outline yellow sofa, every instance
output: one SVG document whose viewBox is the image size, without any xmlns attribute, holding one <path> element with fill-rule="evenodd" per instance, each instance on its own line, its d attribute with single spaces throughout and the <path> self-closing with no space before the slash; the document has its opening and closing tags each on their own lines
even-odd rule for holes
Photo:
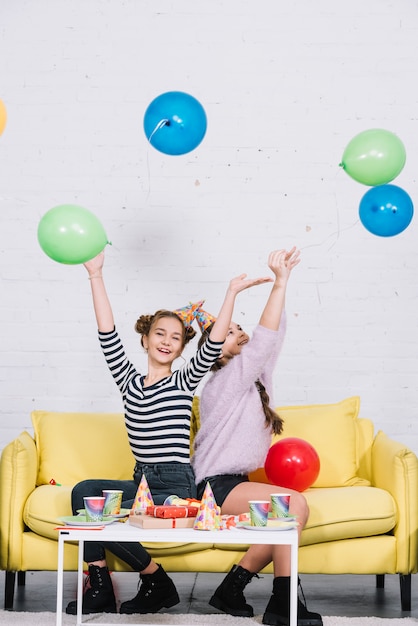
<svg viewBox="0 0 418 626">
<path fill-rule="evenodd" d="M 417 571 L 418 489 L 418 459 L 405 445 L 394 441 L 380 431 L 374 435 L 373 423 L 368 419 L 358 417 L 359 397 L 351 397 L 334 404 L 277 408 L 286 423 L 282 437 L 299 437 L 311 443 L 320 455 L 321 469 L 315 484 L 305 493 L 310 509 L 308 524 L 303 531 L 299 555 L 300 573 L 319 574 L 376 574 L 378 586 L 384 586 L 384 574 L 400 574 L 402 610 L 409 611 L 411 607 L 411 575 Z M 20 584 L 25 584 L 25 571 L 57 570 L 57 525 L 60 516 L 71 515 L 70 495 L 73 485 L 85 478 L 130 479 L 134 463 L 128 443 L 122 414 L 76 413 L 33 411 L 34 438 L 26 430 L 4 448 L 0 462 L 0 568 L 6 571 L 4 607 L 12 610 L 16 573 Z M 171 544 L 144 544 L 153 556 L 168 571 L 227 572 L 241 557 L 247 546 L 176 543 L 174 530 Z M 77 570 L 76 545 L 65 544 L 65 570 Z M 116 572 L 130 568 L 109 554 L 109 568 Z M 199 405 L 196 397 L 194 407 L 193 434 L 199 423 Z M 61 486 L 50 485 L 52 479 Z"/>
</svg>

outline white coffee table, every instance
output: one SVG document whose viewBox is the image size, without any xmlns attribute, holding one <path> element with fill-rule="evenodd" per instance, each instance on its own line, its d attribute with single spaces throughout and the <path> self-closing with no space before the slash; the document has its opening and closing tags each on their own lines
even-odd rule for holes
<svg viewBox="0 0 418 626">
<path fill-rule="evenodd" d="M 83 569 L 84 541 L 143 542 L 149 543 L 156 542 L 201 543 L 232 544 L 248 545 L 253 544 L 264 544 L 287 545 L 291 546 L 291 576 L 290 599 L 290 626 L 297 626 L 298 551 L 298 535 L 296 529 L 281 531 L 273 531 L 239 529 L 216 531 L 202 531 L 190 529 L 142 529 L 127 523 L 116 522 L 101 529 L 97 528 L 67 528 L 59 530 L 58 549 L 57 593 L 56 626 L 62 626 L 63 597 L 64 547 L 65 542 L 78 542 L 77 612 L 76 626 L 87 623 L 82 621 Z M 95 626 L 112 626 L 105 622 L 95 622 Z M 141 626 L 151 626 L 145 623 L 141 621 Z"/>
</svg>

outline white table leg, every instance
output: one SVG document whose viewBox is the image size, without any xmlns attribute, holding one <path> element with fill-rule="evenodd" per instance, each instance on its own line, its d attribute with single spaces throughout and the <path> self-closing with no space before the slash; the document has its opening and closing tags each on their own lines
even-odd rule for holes
<svg viewBox="0 0 418 626">
<path fill-rule="evenodd" d="M 297 602 L 298 580 L 298 545 L 291 544 L 291 570 L 290 593 L 290 626 L 297 626 Z"/>
<path fill-rule="evenodd" d="M 83 591 L 83 574 L 84 552 L 84 540 L 80 539 L 78 543 L 78 565 L 77 588 L 77 626 L 82 625 L 82 613 Z"/>
<path fill-rule="evenodd" d="M 56 616 L 56 626 L 62 626 L 62 612 L 63 590 L 63 573 L 64 551 L 64 542 L 63 537 L 61 533 L 59 533 L 58 546 L 58 560 L 57 583 L 57 593 Z"/>
</svg>

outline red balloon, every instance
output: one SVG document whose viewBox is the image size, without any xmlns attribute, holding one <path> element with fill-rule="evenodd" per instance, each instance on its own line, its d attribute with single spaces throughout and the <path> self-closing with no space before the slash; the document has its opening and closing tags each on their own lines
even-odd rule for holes
<svg viewBox="0 0 418 626">
<path fill-rule="evenodd" d="M 319 457 L 314 447 L 306 441 L 298 438 L 293 437 L 291 438 L 284 438 L 271 446 L 266 458 L 264 468 L 268 479 L 274 484 L 301 492 L 311 486 L 315 481 L 319 474 L 320 468 L 320 462 Z"/>
</svg>

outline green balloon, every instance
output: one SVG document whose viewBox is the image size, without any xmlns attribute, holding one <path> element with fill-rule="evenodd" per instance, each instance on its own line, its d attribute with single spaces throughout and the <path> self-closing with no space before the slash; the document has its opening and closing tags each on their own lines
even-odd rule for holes
<svg viewBox="0 0 418 626">
<path fill-rule="evenodd" d="M 38 240 L 42 249 L 49 257 L 58 262 L 66 264 L 81 264 L 93 258 L 104 249 L 108 241 L 103 227 L 97 217 L 85 208 L 75 205 L 59 205 L 49 210 L 41 219 L 38 228 Z"/>
<path fill-rule="evenodd" d="M 345 150 L 340 165 L 354 180 L 369 186 L 375 186 L 385 184 L 393 180 L 403 169 L 406 159 L 406 152 L 402 141 L 392 132 L 381 129 L 371 129 L 358 134 L 350 141 Z"/>
</svg>

